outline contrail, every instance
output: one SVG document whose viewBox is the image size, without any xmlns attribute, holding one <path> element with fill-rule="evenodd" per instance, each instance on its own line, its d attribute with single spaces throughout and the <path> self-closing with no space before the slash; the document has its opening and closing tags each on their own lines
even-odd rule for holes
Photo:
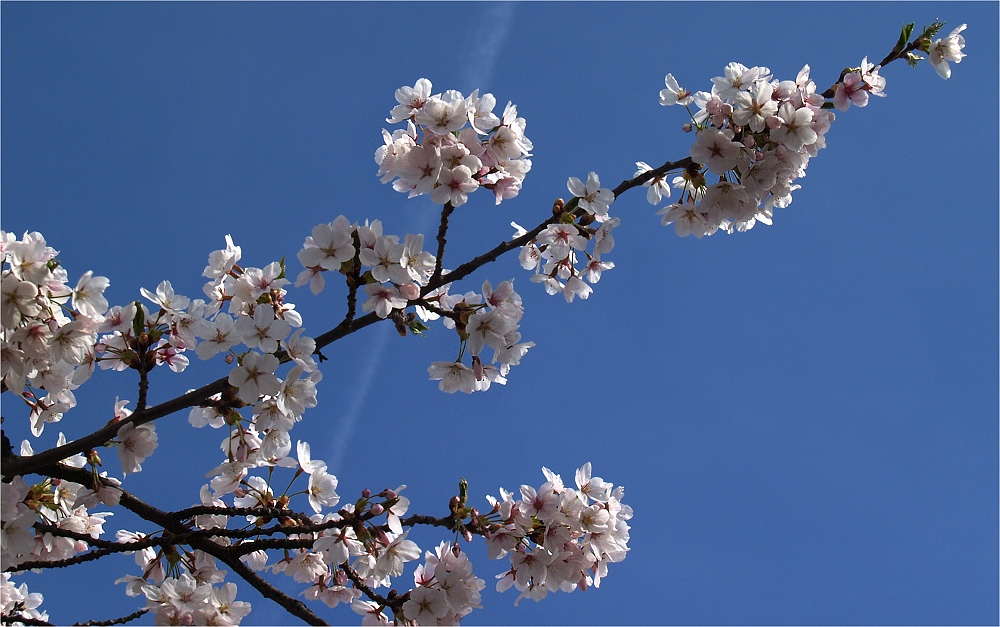
<svg viewBox="0 0 1000 627">
<path fill-rule="evenodd" d="M 490 3 L 488 13 L 476 33 L 476 44 L 471 55 L 473 60 L 467 68 L 465 86 L 469 92 L 477 88 L 481 89 L 491 81 L 498 57 L 513 21 L 514 9 L 514 3 Z"/>
<path fill-rule="evenodd" d="M 470 54 L 471 59 L 466 72 L 466 95 L 476 88 L 480 88 L 490 80 L 495 69 L 498 57 L 513 20 L 514 3 L 497 3 L 491 5 L 488 14 L 476 34 L 476 43 Z M 357 422 L 361 416 L 383 357 L 388 338 L 396 331 L 390 324 L 377 324 L 372 330 L 374 340 L 352 400 L 341 421 L 341 429 L 333 438 L 330 468 L 331 474 L 338 475 Z M 429 232 L 433 226 L 437 206 L 432 204 L 427 197 L 415 204 L 430 206 L 414 207 L 420 211 L 415 232 L 425 234 L 425 248 L 433 252 L 434 234 Z"/>
</svg>

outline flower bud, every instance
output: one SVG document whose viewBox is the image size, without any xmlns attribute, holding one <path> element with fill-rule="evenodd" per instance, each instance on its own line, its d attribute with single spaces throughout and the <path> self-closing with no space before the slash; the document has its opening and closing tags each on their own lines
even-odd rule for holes
<svg viewBox="0 0 1000 627">
<path fill-rule="evenodd" d="M 773 130 L 781 127 L 783 122 L 780 117 L 776 116 L 771 116 L 766 119 L 766 124 L 768 128 Z"/>
<path fill-rule="evenodd" d="M 419 298 L 420 294 L 420 289 L 418 285 L 412 282 L 404 284 L 399 287 L 399 291 L 402 296 L 408 300 L 415 300 Z"/>
<path fill-rule="evenodd" d="M 226 355 L 224 360 L 227 365 L 231 365 L 235 360 L 235 356 L 231 353 L 230 353 Z"/>
<path fill-rule="evenodd" d="M 371 510 L 372 515 L 377 516 L 381 515 L 384 511 L 384 507 L 380 504 L 376 503 L 376 504 L 372 505 Z"/>
<path fill-rule="evenodd" d="M 693 127 L 691 123 L 686 123 L 681 126 L 683 132 L 688 133 L 692 131 Z"/>
<path fill-rule="evenodd" d="M 385 489 L 382 494 L 387 500 L 396 499 L 398 495 L 397 494 L 394 490 L 390 489 Z"/>
<path fill-rule="evenodd" d="M 467 529 L 463 527 L 462 531 L 462 535 L 466 542 L 471 542 L 472 540 L 472 536 L 471 532 Z M 456 548 L 457 550 L 457 545 Z"/>
<path fill-rule="evenodd" d="M 366 499 L 371 497 L 371 490 L 367 488 L 365 488 L 362 492 L 362 497 Z"/>
</svg>

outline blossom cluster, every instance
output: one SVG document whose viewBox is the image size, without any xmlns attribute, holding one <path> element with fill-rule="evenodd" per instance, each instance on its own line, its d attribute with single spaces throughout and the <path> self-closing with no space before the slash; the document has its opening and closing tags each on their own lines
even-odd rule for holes
<svg viewBox="0 0 1000 627">
<path fill-rule="evenodd" d="M 793 80 L 776 80 L 767 67 L 748 67 L 734 61 L 727 65 L 722 76 L 714 77 L 711 92 L 691 92 L 679 86 L 672 74 L 667 74 L 660 98 L 661 105 L 685 105 L 694 124 L 685 124 L 685 130 L 696 130 L 696 140 L 689 153 L 693 164 L 668 182 L 665 174 L 654 176 L 647 181 L 647 200 L 654 205 L 671 196 L 671 188 L 680 190 L 680 199 L 658 211 L 664 225 L 674 224 L 677 235 L 703 237 L 721 229 L 729 233 L 749 230 L 757 223 L 772 224 L 774 208 L 786 208 L 792 201 L 791 193 L 801 187 L 794 182 L 803 176 L 810 159 L 826 146 L 825 136 L 835 118 L 832 107 L 844 112 L 852 106 L 865 107 L 871 95 L 884 97 L 885 79 L 878 73 L 881 68 L 864 58 L 858 67 L 847 69 L 833 88 L 819 93 L 806 65 Z M 951 76 L 949 62 L 960 63 L 965 56 L 964 23 L 946 37 L 930 41 L 944 23 L 936 22 L 906 48 L 913 24 L 906 26 L 894 54 L 900 54 L 914 47 L 929 53 L 930 63 L 945 80 Z M 636 177 L 653 169 L 639 161 Z M 909 51 L 905 57 L 914 66 L 921 58 Z M 718 183 L 707 183 L 708 172 L 719 177 Z"/>
<path fill-rule="evenodd" d="M 10 581 L 10 573 L 5 572 L 0 575 L 0 611 L 4 617 L 20 617 L 26 619 L 33 619 L 37 621 L 48 621 L 48 612 L 37 610 L 43 600 L 43 596 L 38 593 L 29 593 L 27 584 L 23 583 L 19 586 Z M 18 621 L 11 624 L 23 624 Z"/>
<path fill-rule="evenodd" d="M 501 117 L 493 113 L 497 100 L 489 92 L 480 97 L 477 90 L 467 97 L 454 90 L 432 95 L 432 82 L 422 77 L 413 87 L 403 86 L 395 92 L 397 102 L 386 121 L 392 124 L 406 121 L 406 128 L 390 133 L 383 129 L 384 145 L 376 149 L 375 158 L 383 184 L 393 181 L 393 189 L 413 197 L 430 193 L 433 203 L 458 207 L 466 202 L 469 194 L 482 187 L 493 191 L 496 204 L 516 196 L 531 165 L 530 154 L 532 143 L 524 134 L 526 121 L 518 116 L 516 106 L 508 102 Z"/>
<path fill-rule="evenodd" d="M 19 241 L 12 233 L 0 231 L 0 262 L 3 266 L 0 285 L 0 348 L 1 377 L 5 386 L 28 405 L 31 430 L 36 437 L 42 433 L 46 424 L 60 421 L 64 413 L 76 405 L 74 391 L 90 377 L 94 369 L 96 335 L 102 330 L 108 305 L 103 293 L 109 284 L 108 279 L 89 272 L 82 274 L 74 289 L 68 284 L 69 274 L 57 261 L 58 251 L 47 245 L 43 235 L 37 232 L 25 233 Z"/>
<path fill-rule="evenodd" d="M 697 111 L 691 114 L 698 135 L 689 155 L 696 165 L 670 181 L 673 187 L 681 190 L 680 200 L 659 210 L 664 225 L 674 224 L 677 235 L 703 237 L 721 229 L 729 232 L 750 230 L 757 222 L 771 224 L 775 207 L 784 208 L 792 202 L 791 192 L 801 187 L 794 181 L 804 176 L 809 160 L 825 147 L 825 135 L 835 118 L 810 77 L 808 64 L 800 71 L 794 81 L 774 79 L 767 67 L 747 67 L 734 62 L 726 66 L 723 76 L 713 78 L 712 91 L 692 93 L 680 87 L 670 73 L 666 78 L 666 88 L 660 94 L 661 105 L 695 105 Z M 848 73 L 838 87 L 834 102 L 838 109 L 845 110 L 851 105 L 866 106 L 869 94 L 881 95 L 886 81 L 878 74 L 880 67 L 871 65 L 865 58 L 857 72 Z M 669 197 L 672 189 L 663 177 L 655 177 L 646 184 L 657 189 L 646 197 L 655 204 L 661 197 Z M 709 172 L 719 177 L 718 182 L 710 184 L 705 180 Z M 649 167 L 638 162 L 640 175 Z"/>
<path fill-rule="evenodd" d="M 624 560 L 628 551 L 629 529 L 627 522 L 632 516 L 632 508 L 622 503 L 624 489 L 592 476 L 589 461 L 575 472 L 576 488 L 567 487 L 559 475 L 542 468 L 547 481 L 539 488 L 523 485 L 518 500 L 513 493 L 501 489 L 501 499 L 488 497 L 500 520 L 490 526 L 487 540 L 488 554 L 491 559 L 499 559 L 509 555 L 511 568 L 498 577 L 497 590 L 502 592 L 513 586 L 522 593 L 517 600 L 525 597 L 538 601 L 552 592 L 598 587 L 607 573 L 608 564 Z"/>
<path fill-rule="evenodd" d="M 495 289 L 489 281 L 484 282 L 480 293 L 472 292 L 453 295 L 447 293 L 448 285 L 428 296 L 426 301 L 437 305 L 436 310 L 444 314 L 443 324 L 448 328 L 455 328 L 462 340 L 459 358 L 455 361 L 433 362 L 428 371 L 432 380 L 440 380 L 439 388 L 446 393 L 482 391 L 488 390 L 492 383 L 505 384 L 510 368 L 518 363 L 535 342 L 521 342 L 521 335 L 518 330 L 523 311 L 521 297 L 513 288 L 513 280 L 501 282 Z M 417 313 L 425 320 L 437 318 L 439 314 L 421 307 Z M 481 356 L 486 347 L 493 349 L 492 361 L 485 364 Z M 465 351 L 471 355 L 472 367 L 465 365 L 462 361 Z"/>
<path fill-rule="evenodd" d="M 591 284 L 597 284 L 604 271 L 614 268 L 614 262 L 602 260 L 602 256 L 614 248 L 614 239 L 610 232 L 620 224 L 620 218 L 609 216 L 609 207 L 616 197 L 610 189 L 602 188 L 597 173 L 590 172 L 586 183 L 575 177 L 570 177 L 567 186 L 573 197 L 567 204 L 558 199 L 553 210 L 559 217 L 558 222 L 549 225 L 521 248 L 519 259 L 523 269 L 535 271 L 530 280 L 542 284 L 549 295 L 562 294 L 568 303 L 578 297 L 586 300 L 593 291 Z M 527 230 L 512 221 L 515 238 L 525 235 Z M 587 251 L 589 243 L 593 244 L 591 250 Z"/>
<path fill-rule="evenodd" d="M 85 486 L 68 480 L 46 479 L 35 485 L 29 485 L 18 475 L 8 483 L 0 483 L 0 561 L 6 567 L 29 561 L 56 561 L 70 558 L 89 549 L 86 541 L 35 529 L 34 525 L 39 523 L 55 527 L 60 530 L 97 539 L 104 531 L 103 526 L 111 512 L 92 512 L 88 510 L 102 504 L 110 506 L 117 505 L 122 493 L 115 486 L 119 483 L 103 474 L 100 478 L 95 475 L 92 486 Z M 81 468 L 88 463 L 81 454 L 62 461 L 67 466 Z M 21 455 L 31 455 L 30 445 L 26 441 L 21 448 Z M 61 433 L 57 446 L 67 442 Z M 102 483 L 101 479 L 107 481 L 109 485 Z"/>
<path fill-rule="evenodd" d="M 447 393 L 485 391 L 494 383 L 505 384 L 510 367 L 517 364 L 534 342 L 522 342 L 518 329 L 523 313 L 520 296 L 513 290 L 513 280 L 501 282 L 495 290 L 489 281 L 484 282 L 481 293 L 449 294 L 451 282 L 421 295 L 432 276 L 436 262 L 435 256 L 423 250 L 423 234 L 406 234 L 401 243 L 399 236 L 383 233 L 382 223 L 377 220 L 362 225 L 352 224 L 343 216 L 338 216 L 333 222 L 316 226 L 297 255 L 305 270 L 297 277 L 296 285 L 310 284 L 315 294 L 325 287 L 324 272 L 337 271 L 350 277 L 357 276 L 366 296 L 360 308 L 384 319 L 391 316 L 404 336 L 408 330 L 419 333 L 428 328 L 421 323 L 441 319 L 446 328 L 455 329 L 460 339 L 460 356 L 454 361 L 433 362 L 429 369 L 430 380 L 440 380 L 439 388 Z M 486 347 L 493 348 L 492 361 L 486 365 L 480 355 Z M 465 365 L 462 360 L 467 351 L 471 356 L 472 366 Z M 409 314 L 402 313 L 412 304 L 415 311 Z"/>
<path fill-rule="evenodd" d="M 156 625 L 239 625 L 241 620 L 251 612 L 251 604 L 235 600 L 237 586 L 232 583 L 225 583 L 219 587 L 213 586 L 210 580 L 198 579 L 186 573 L 182 573 L 177 577 L 166 578 L 159 585 L 145 584 L 140 587 L 147 600 L 146 609 L 151 610 Z"/>
<path fill-rule="evenodd" d="M 405 619 L 419 625 L 456 625 L 475 608 L 482 608 L 480 591 L 485 588 L 485 581 L 474 575 L 472 565 L 466 554 L 462 552 L 457 543 L 446 542 L 441 542 L 434 552 L 426 551 L 424 564 L 418 566 L 414 573 L 415 588 L 409 592 L 409 599 L 402 605 Z"/>
</svg>

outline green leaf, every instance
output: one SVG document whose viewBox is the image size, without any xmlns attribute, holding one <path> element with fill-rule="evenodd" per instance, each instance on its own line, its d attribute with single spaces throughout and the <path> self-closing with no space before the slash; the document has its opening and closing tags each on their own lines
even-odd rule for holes
<svg viewBox="0 0 1000 627">
<path fill-rule="evenodd" d="M 900 37 L 896 45 L 896 50 L 900 51 L 905 48 L 908 43 L 914 27 L 915 23 L 910 23 L 903 26 L 901 32 Z"/>
</svg>

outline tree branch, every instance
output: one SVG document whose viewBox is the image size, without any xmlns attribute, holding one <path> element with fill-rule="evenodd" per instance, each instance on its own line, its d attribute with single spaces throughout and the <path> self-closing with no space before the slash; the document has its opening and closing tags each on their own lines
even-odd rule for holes
<svg viewBox="0 0 1000 627">
<path fill-rule="evenodd" d="M 140 617 L 149 612 L 149 609 L 142 609 L 133 613 L 123 617 L 102 621 L 98 621 L 94 620 L 85 622 L 80 622 L 74 623 L 74 626 L 84 627 L 97 626 L 110 626 L 119 624 L 123 624 Z"/>
</svg>

